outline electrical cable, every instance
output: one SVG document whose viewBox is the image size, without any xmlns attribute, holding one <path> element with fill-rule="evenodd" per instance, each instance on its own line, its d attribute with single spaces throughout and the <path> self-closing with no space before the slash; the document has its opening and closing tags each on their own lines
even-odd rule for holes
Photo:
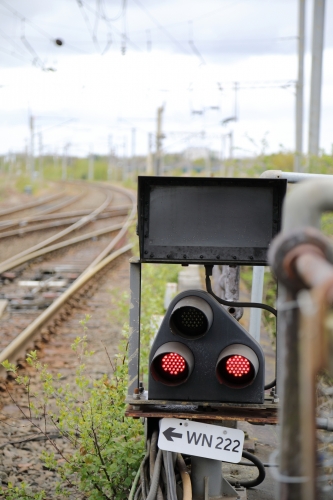
<svg viewBox="0 0 333 500">
<path fill-rule="evenodd" d="M 172 452 L 167 451 L 163 451 L 163 457 L 164 467 L 166 471 L 167 481 L 167 499 L 170 500 L 177 500 L 176 485 L 175 474 L 173 464 L 173 457 Z"/>
<path fill-rule="evenodd" d="M 157 452 L 157 448 L 158 432 L 156 429 L 152 434 L 150 447 L 149 464 L 150 482 L 152 481 L 156 460 Z M 160 486 L 158 486 L 157 495 L 157 500 L 163 500 L 163 495 Z"/>
<path fill-rule="evenodd" d="M 265 385 L 264 390 L 268 390 L 276 386 L 276 379 L 273 380 L 273 381 Z"/>
<path fill-rule="evenodd" d="M 264 465 L 259 459 L 249 452 L 243 451 L 242 454 L 243 457 L 251 461 L 258 469 L 259 473 L 257 477 L 255 479 L 251 480 L 240 481 L 236 480 L 228 479 L 228 482 L 232 485 L 240 484 L 242 486 L 246 488 L 251 488 L 257 486 L 263 482 L 265 478 L 266 474 L 265 470 Z"/>
<path fill-rule="evenodd" d="M 270 306 L 265 304 L 252 302 L 238 302 L 229 301 L 222 299 L 215 294 L 212 289 L 210 278 L 211 274 L 208 274 L 209 271 L 207 269 L 208 267 L 212 268 L 214 266 L 209 266 L 205 265 L 206 271 L 206 288 L 207 292 L 215 298 L 220 304 L 228 306 L 239 307 L 261 308 L 270 312 L 275 316 L 277 316 L 277 310 Z"/>
<path fill-rule="evenodd" d="M 181 476 L 183 487 L 183 500 L 192 500 L 192 488 L 190 476 L 184 460 L 181 454 L 179 452 L 177 455 L 177 465 Z"/>
<path fill-rule="evenodd" d="M 134 481 L 133 481 L 131 489 L 129 495 L 128 500 L 134 500 L 134 497 L 137 486 L 138 480 L 139 482 L 140 474 L 140 466 L 136 474 Z"/>
<path fill-rule="evenodd" d="M 148 438 L 147 443 L 147 449 L 146 454 L 140 465 L 140 479 L 141 483 L 142 495 L 143 500 L 146 500 L 148 492 L 148 486 L 145 474 L 145 469 L 144 471 L 146 461 L 149 457 L 150 451 L 150 441 Z"/>
<path fill-rule="evenodd" d="M 134 500 L 139 500 L 139 499 L 141 492 L 141 485 L 139 485 L 138 489 L 134 497 Z"/>
<path fill-rule="evenodd" d="M 161 471 L 162 459 L 162 450 L 159 450 L 157 454 L 155 464 L 153 476 L 151 482 L 150 490 L 146 500 L 155 500 L 156 498 L 157 491 L 159 486 L 159 480 Z"/>
</svg>

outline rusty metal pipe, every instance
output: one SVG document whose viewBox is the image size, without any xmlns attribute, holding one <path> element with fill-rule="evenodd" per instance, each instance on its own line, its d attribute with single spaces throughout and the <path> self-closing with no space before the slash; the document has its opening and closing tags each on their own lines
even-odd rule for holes
<svg viewBox="0 0 333 500">
<path fill-rule="evenodd" d="M 329 280 L 333 280 L 333 266 L 327 260 L 320 256 L 315 254 L 308 253 L 299 256 L 295 262 L 295 268 L 300 278 L 303 280 L 306 287 L 311 288 L 317 287 L 321 286 Z"/>
<path fill-rule="evenodd" d="M 305 181 L 296 187 L 286 198 L 283 209 L 282 233 L 274 240 L 269 253 L 269 260 L 279 281 L 278 335 L 282 344 L 282 366 L 279 366 L 282 389 L 280 393 L 281 402 L 279 414 L 281 428 L 280 443 L 280 466 L 278 475 L 279 485 L 276 498 L 280 500 L 313 500 L 317 499 L 315 465 L 315 376 L 317 372 L 322 351 L 319 323 L 322 319 L 320 315 L 322 301 L 305 289 L 312 288 L 324 290 L 325 294 L 321 294 L 321 298 L 327 300 L 327 294 L 330 290 L 333 276 L 332 253 L 328 243 L 323 240 L 313 227 L 319 228 L 322 211 L 333 210 L 333 179 L 326 178 Z M 304 301 L 307 296 L 309 300 L 304 306 Z M 303 304 L 300 310 L 301 296 Z"/>
<path fill-rule="evenodd" d="M 282 227 L 284 232 L 298 228 L 311 226 L 312 227 L 320 228 L 320 223 L 322 212 L 333 210 L 333 178 L 324 178 L 320 179 L 307 180 L 298 185 L 286 198 L 283 209 L 283 216 Z"/>
</svg>

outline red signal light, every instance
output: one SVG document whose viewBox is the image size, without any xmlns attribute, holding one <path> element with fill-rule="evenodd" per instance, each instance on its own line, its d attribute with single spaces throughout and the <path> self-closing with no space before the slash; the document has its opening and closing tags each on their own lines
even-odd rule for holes
<svg viewBox="0 0 333 500">
<path fill-rule="evenodd" d="M 243 344 L 233 344 L 226 347 L 220 354 L 216 366 L 216 374 L 217 378 L 220 383 L 232 388 L 239 389 L 249 386 L 255 380 L 259 367 L 259 361 L 257 356 L 253 350 L 250 347 Z"/>
<path fill-rule="evenodd" d="M 184 371 L 186 367 L 186 363 L 184 358 L 180 355 L 177 353 L 169 353 L 165 355 L 164 355 L 161 361 L 161 365 L 163 370 L 171 375 L 175 375 L 176 376 Z"/>
<path fill-rule="evenodd" d="M 229 374 L 234 376 L 237 377 L 241 377 L 248 374 L 250 372 L 251 366 L 251 365 L 248 359 L 240 355 L 237 355 L 229 357 L 226 363 L 226 370 Z"/>
<path fill-rule="evenodd" d="M 186 382 L 193 369 L 194 363 L 194 358 L 191 350 L 181 342 L 169 342 L 159 347 L 155 353 L 151 362 L 150 369 L 153 379 L 166 385 L 173 386 L 179 385 Z"/>
</svg>

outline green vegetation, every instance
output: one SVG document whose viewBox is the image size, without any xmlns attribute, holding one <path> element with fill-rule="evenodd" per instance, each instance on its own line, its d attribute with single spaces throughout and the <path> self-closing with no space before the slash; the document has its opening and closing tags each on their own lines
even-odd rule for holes
<svg viewBox="0 0 333 500">
<path fill-rule="evenodd" d="M 26 389 L 28 409 L 21 407 L 30 422 L 38 422 L 35 427 L 49 442 L 53 447 L 53 453 L 43 453 L 42 459 L 44 466 L 56 473 L 59 480 L 53 499 L 74 498 L 76 493 L 81 492 L 85 498 L 93 500 L 125 500 L 128 496 L 130 487 L 144 454 L 144 430 L 141 421 L 125 417 L 125 397 L 127 390 L 127 369 L 128 325 L 123 323 L 128 314 L 129 307 L 128 294 L 124 294 L 118 299 L 116 290 L 112 297 L 116 312 L 110 314 L 110 320 L 123 326 L 123 334 L 115 363 L 111 359 L 112 371 L 111 377 L 104 376 L 97 380 L 92 380 L 85 364 L 88 358 L 94 355 L 89 349 L 86 335 L 88 316 L 81 322 L 84 330 L 84 336 L 76 339 L 72 347 L 77 356 L 75 384 L 63 384 L 61 373 L 56 377 L 38 360 L 36 351 L 30 352 L 27 357 L 27 363 L 37 371 L 43 390 L 38 393 L 32 393 L 30 386 L 30 378 L 19 373 L 14 365 L 8 362 L 3 363 L 4 367 L 16 377 L 15 382 Z M 148 362 L 149 343 L 154 333 L 154 326 L 151 322 L 151 315 L 164 313 L 163 304 L 165 283 L 176 279 L 179 266 L 157 265 L 144 265 L 142 281 L 142 297 L 143 307 L 141 320 L 142 336 L 142 366 L 145 373 Z M 7 489 L 0 487 L 0 494 L 6 500 L 43 500 L 47 497 L 43 491 L 32 491 L 26 483 L 14 486 L 9 484 Z M 65 453 L 58 447 L 56 439 L 47 438 L 46 429 L 55 428 L 60 435 L 66 439 L 73 450 L 71 454 Z"/>
</svg>

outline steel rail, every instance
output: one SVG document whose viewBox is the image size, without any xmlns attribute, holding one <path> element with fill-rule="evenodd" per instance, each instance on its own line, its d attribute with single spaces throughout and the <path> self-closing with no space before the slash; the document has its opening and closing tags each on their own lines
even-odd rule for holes
<svg viewBox="0 0 333 500">
<path fill-rule="evenodd" d="M 82 217 L 79 221 L 73 224 L 67 228 L 54 235 L 43 241 L 25 250 L 2 262 L 0 266 L 0 273 L 4 272 L 8 269 L 6 266 L 19 258 L 27 255 L 48 245 L 49 244 L 54 242 L 65 236 L 71 232 L 82 227 L 94 219 L 94 217 L 103 211 L 109 204 L 113 196 L 112 194 L 108 194 L 105 201 L 96 209 L 90 213 L 90 215 Z"/>
<path fill-rule="evenodd" d="M 114 260 L 121 255 L 127 252 L 132 248 L 132 244 L 127 244 L 104 259 L 97 265 L 87 270 L 59 297 L 40 315 L 26 328 L 0 353 L 0 363 L 6 360 L 15 361 L 25 348 L 27 348 L 38 331 L 46 325 L 51 319 L 72 296 L 77 292 L 92 278 Z M 5 370 L 0 364 L 0 376 L 5 374 Z"/>
<path fill-rule="evenodd" d="M 76 222 L 81 219 L 78 217 L 74 217 L 72 218 L 68 218 L 64 220 L 58 220 L 54 222 L 45 223 L 37 224 L 32 226 L 0 232 L 0 240 L 8 237 L 19 236 L 32 232 L 36 232 L 40 230 L 50 229 L 59 227 L 63 226 L 67 226 Z M 106 212 L 99 214 L 93 219 L 96 220 L 114 217 L 125 215 L 128 215 L 128 210 L 125 210 L 117 212 Z"/>
<path fill-rule="evenodd" d="M 36 222 L 55 219 L 62 218 L 66 218 L 77 217 L 87 215 L 92 211 L 88 209 L 81 209 L 79 210 L 74 210 L 70 212 L 51 213 L 50 215 L 40 215 L 40 214 L 33 216 L 29 217 L 29 222 Z M 118 205 L 109 209 L 107 213 L 111 213 L 119 211 L 128 210 L 132 206 L 127 204 L 128 205 Z M 5 222 L 11 223 L 11 218 L 7 221 L 1 221 L 0 226 Z M 20 220 L 19 225 L 22 225 L 22 219 L 18 219 Z"/>
<path fill-rule="evenodd" d="M 93 231 L 84 235 L 78 236 L 53 245 L 48 246 L 36 251 L 26 255 L 9 264 L 3 272 L 7 271 L 16 267 L 26 262 L 60 249 L 64 248 L 86 240 L 112 232 L 118 230 L 122 228 L 124 224 L 120 223 L 102 229 Z"/>
<path fill-rule="evenodd" d="M 65 292 L 59 297 L 40 315 L 11 342 L 0 354 L 0 363 L 6 360 L 14 361 L 31 342 L 41 328 L 47 324 L 51 319 L 72 296 L 99 272 L 119 256 L 127 252 L 132 248 L 132 244 L 128 244 L 117 250 L 110 253 L 121 240 L 124 236 L 129 226 L 133 224 L 136 211 L 135 200 L 135 196 L 127 190 L 120 188 L 115 189 L 129 197 L 132 202 L 132 209 L 130 214 L 124 224 L 117 225 L 117 227 L 123 226 L 121 230 L 118 234 L 107 246 L 100 254 Z M 40 249 L 35 255 L 30 254 L 28 260 L 35 258 L 36 254 L 47 253 L 63 246 L 67 246 L 70 240 L 65 241 L 47 248 Z M 88 234 L 72 239 L 78 242 L 88 238 Z M 89 238 L 94 232 L 94 235 L 103 234 L 107 229 L 91 232 Z M 4 374 L 5 370 L 0 364 L 0 376 Z M 111 230 L 115 230 L 115 225 Z"/>
<path fill-rule="evenodd" d="M 50 214 L 58 210 L 74 203 L 86 193 L 81 193 L 63 201 L 56 205 L 47 208 L 41 211 L 39 214 Z M 22 218 L 6 220 L 4 221 L 0 221 L 0 230 L 5 229 L 12 226 L 26 224 L 33 220 L 37 215 L 32 215 L 22 219 Z"/>
<path fill-rule="evenodd" d="M 53 200 L 59 198 L 63 196 L 63 192 L 62 192 L 41 198 L 38 200 L 34 201 L 24 204 L 13 207 L 8 208 L 6 209 L 0 210 L 0 217 L 13 213 L 36 207 Z"/>
</svg>

